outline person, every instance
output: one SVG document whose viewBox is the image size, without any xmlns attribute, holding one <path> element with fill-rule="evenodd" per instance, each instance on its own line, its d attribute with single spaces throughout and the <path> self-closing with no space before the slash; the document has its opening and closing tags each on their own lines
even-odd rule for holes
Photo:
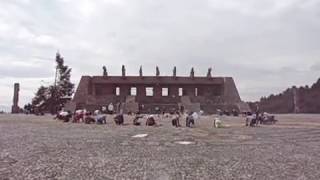
<svg viewBox="0 0 320 180">
<path fill-rule="evenodd" d="M 137 112 L 135 118 L 133 120 L 133 125 L 138 126 L 142 125 L 140 124 L 142 123 L 138 122 L 139 119 L 144 117 L 141 115 L 140 116 L 140 112 Z"/>
<path fill-rule="evenodd" d="M 58 112 L 55 118 L 53 119 L 63 120 L 63 122 L 69 122 L 72 117 L 72 115 L 70 111 L 66 111 L 62 110 L 63 111 Z"/>
<path fill-rule="evenodd" d="M 106 106 L 102 106 L 101 110 L 102 112 L 102 113 L 106 114 L 107 112 L 107 107 Z"/>
<path fill-rule="evenodd" d="M 196 112 L 193 112 L 192 114 L 193 120 L 197 120 L 200 119 L 200 115 Z"/>
<path fill-rule="evenodd" d="M 96 115 L 95 119 L 97 124 L 106 124 L 106 116 L 101 114 L 97 115 Z"/>
<path fill-rule="evenodd" d="M 85 122 L 86 116 L 91 113 L 85 109 L 83 109 L 82 112 L 83 115 L 81 120 L 80 118 L 80 122 Z"/>
<path fill-rule="evenodd" d="M 157 105 L 155 108 L 155 111 L 158 117 L 160 117 L 161 111 L 161 110 Z"/>
<path fill-rule="evenodd" d="M 113 103 L 110 103 L 108 106 L 108 110 L 109 114 L 111 114 L 112 115 L 114 111 L 114 108 Z"/>
<path fill-rule="evenodd" d="M 179 121 L 180 117 L 180 113 L 177 111 L 173 119 L 172 120 L 172 124 L 173 126 L 180 127 L 181 126 L 180 123 L 180 119 Z"/>
<path fill-rule="evenodd" d="M 124 118 L 123 114 L 119 114 L 114 117 L 114 122 L 115 120 L 116 125 L 123 125 L 124 123 Z"/>
<path fill-rule="evenodd" d="M 185 109 L 183 105 L 181 105 L 180 108 L 180 113 L 183 114 L 184 114 Z"/>
<path fill-rule="evenodd" d="M 232 110 L 232 115 L 235 116 L 239 116 L 239 114 L 237 110 L 233 109 Z"/>
<path fill-rule="evenodd" d="M 97 124 L 106 124 L 106 116 L 102 114 L 101 114 L 99 110 L 96 110 L 94 114 L 95 115 L 95 119 Z"/>
<path fill-rule="evenodd" d="M 188 116 L 186 118 L 186 125 L 187 127 L 191 127 L 191 123 L 193 125 L 195 125 L 193 114 L 193 112 L 190 112 Z"/>
<path fill-rule="evenodd" d="M 228 110 L 224 110 L 223 113 L 224 115 L 229 116 L 230 116 L 230 112 Z"/>
<path fill-rule="evenodd" d="M 245 122 L 245 126 L 249 126 L 249 121 L 250 123 L 251 119 L 249 115 L 247 115 L 246 118 Z"/>
<path fill-rule="evenodd" d="M 83 110 L 76 110 L 74 113 L 73 121 L 71 122 L 77 123 L 82 122 L 84 119 L 84 115 Z"/>
<path fill-rule="evenodd" d="M 246 119 L 246 126 L 254 127 L 256 124 L 257 119 L 256 114 L 252 114 L 254 115 L 247 116 Z"/>
<path fill-rule="evenodd" d="M 93 118 L 92 113 L 88 111 L 88 113 L 87 111 L 84 117 L 84 120 L 86 124 L 88 124 L 95 123 L 95 119 Z"/>
<path fill-rule="evenodd" d="M 222 121 L 218 118 L 214 118 L 214 127 L 217 128 L 221 128 L 222 126 Z"/>
<path fill-rule="evenodd" d="M 260 124 L 275 124 L 277 120 L 275 120 L 275 116 L 266 112 L 264 112 L 261 116 L 261 120 Z"/>
<path fill-rule="evenodd" d="M 153 115 L 151 115 L 147 118 L 146 122 L 146 126 L 155 126 L 156 124 L 155 120 Z"/>
<path fill-rule="evenodd" d="M 100 114 L 100 110 L 95 110 L 94 113 L 95 116 L 99 114 Z"/>
<path fill-rule="evenodd" d="M 254 114 L 252 119 L 250 123 L 250 127 L 254 127 L 256 124 L 257 126 L 258 116 L 255 114 Z"/>
<path fill-rule="evenodd" d="M 139 111 L 139 112 L 143 112 L 144 110 L 144 104 L 140 104 Z"/>
</svg>

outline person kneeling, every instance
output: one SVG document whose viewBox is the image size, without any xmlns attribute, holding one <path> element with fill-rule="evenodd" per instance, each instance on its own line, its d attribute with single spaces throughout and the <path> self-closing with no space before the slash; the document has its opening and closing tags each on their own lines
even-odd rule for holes
<svg viewBox="0 0 320 180">
<path fill-rule="evenodd" d="M 63 111 L 59 112 L 56 116 L 55 119 L 62 120 L 64 121 L 62 122 L 69 122 L 72 117 L 72 115 L 70 111 Z"/>
<path fill-rule="evenodd" d="M 139 114 L 141 113 L 138 112 L 133 120 L 133 125 L 138 126 L 142 125 L 141 124 L 141 123 L 137 121 L 141 118 L 143 118 L 143 116 Z"/>
<path fill-rule="evenodd" d="M 75 111 L 73 119 L 72 123 L 73 122 L 74 123 L 78 123 L 83 121 L 84 119 L 84 111 L 82 110 L 78 110 L 76 111 Z"/>
<path fill-rule="evenodd" d="M 174 118 L 172 120 L 172 125 L 178 127 L 180 126 L 180 119 L 179 121 L 180 117 L 180 113 L 178 112 L 176 112 L 176 116 L 174 116 Z"/>
<path fill-rule="evenodd" d="M 222 122 L 219 118 L 215 118 L 213 124 L 215 128 L 222 128 L 223 126 L 222 127 Z"/>
<path fill-rule="evenodd" d="M 146 126 L 155 126 L 156 124 L 154 117 L 152 115 L 148 117 L 146 121 Z"/>
<path fill-rule="evenodd" d="M 100 115 L 96 115 L 96 120 L 97 124 L 106 124 L 106 116 L 101 114 Z"/>
<path fill-rule="evenodd" d="M 195 125 L 195 122 L 193 116 L 192 117 L 193 112 L 189 113 L 189 114 L 186 118 L 186 125 L 187 127 L 191 127 Z"/>
<path fill-rule="evenodd" d="M 85 123 L 88 124 L 95 123 L 95 119 L 92 117 L 91 113 L 87 113 L 87 114 L 84 119 Z"/>
<path fill-rule="evenodd" d="M 116 125 L 123 125 L 124 123 L 124 119 L 123 114 L 119 114 L 114 117 L 114 122 L 115 120 Z"/>
</svg>

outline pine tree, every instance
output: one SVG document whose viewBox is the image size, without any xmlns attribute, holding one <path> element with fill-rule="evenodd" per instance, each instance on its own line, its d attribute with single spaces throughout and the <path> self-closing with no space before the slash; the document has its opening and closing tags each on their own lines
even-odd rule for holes
<svg viewBox="0 0 320 180">
<path fill-rule="evenodd" d="M 57 64 L 56 68 L 57 72 L 56 82 L 55 83 L 56 89 L 60 98 L 63 97 L 71 97 L 74 92 L 74 85 L 70 80 L 71 74 L 71 70 L 73 70 L 66 65 L 64 65 L 64 60 L 58 52 L 56 55 L 56 60 Z"/>
<path fill-rule="evenodd" d="M 41 112 L 47 112 L 56 113 L 57 110 L 63 106 L 66 101 L 64 100 L 70 98 L 71 98 L 74 92 L 74 84 L 70 82 L 71 72 L 71 68 L 70 68 L 66 65 L 64 65 L 64 60 L 62 56 L 58 53 L 56 54 L 56 58 L 55 60 L 57 64 L 56 67 L 56 75 L 54 85 L 52 85 L 48 87 L 42 86 L 39 88 L 32 101 L 32 105 L 33 109 L 36 109 Z"/>
</svg>

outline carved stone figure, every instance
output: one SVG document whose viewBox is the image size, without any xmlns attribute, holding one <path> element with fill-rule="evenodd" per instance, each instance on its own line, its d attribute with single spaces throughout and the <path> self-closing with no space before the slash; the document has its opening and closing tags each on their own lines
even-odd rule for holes
<svg viewBox="0 0 320 180">
<path fill-rule="evenodd" d="M 193 67 L 191 68 L 190 77 L 194 78 L 194 68 Z"/>
<path fill-rule="evenodd" d="M 124 65 L 122 65 L 122 76 L 125 77 L 126 75 L 126 70 Z"/>
<path fill-rule="evenodd" d="M 139 73 L 140 77 L 144 76 L 143 75 L 142 66 L 140 66 Z"/>
<path fill-rule="evenodd" d="M 159 68 L 160 67 L 156 66 L 156 76 L 160 76 L 160 73 Z"/>
<path fill-rule="evenodd" d="M 176 77 L 176 66 L 174 66 L 173 73 L 173 77 Z"/>
<path fill-rule="evenodd" d="M 207 75 L 207 77 L 212 77 L 211 71 L 212 73 L 212 69 L 211 66 L 208 70 Z"/>
<path fill-rule="evenodd" d="M 106 66 L 103 66 L 103 76 L 108 76 L 108 74 Z"/>
</svg>

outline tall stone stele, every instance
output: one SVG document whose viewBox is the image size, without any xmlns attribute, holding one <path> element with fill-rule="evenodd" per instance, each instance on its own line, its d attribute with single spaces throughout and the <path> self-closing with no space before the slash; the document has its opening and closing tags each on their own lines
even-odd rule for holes
<svg viewBox="0 0 320 180">
<path fill-rule="evenodd" d="M 160 71 L 158 66 L 156 66 L 156 76 L 159 77 L 160 75 Z"/>
<path fill-rule="evenodd" d="M 103 66 L 103 76 L 107 77 L 108 75 L 107 69 L 106 66 Z"/>
<path fill-rule="evenodd" d="M 143 75 L 142 66 L 140 66 L 139 73 L 139 75 L 142 79 Z"/>
<path fill-rule="evenodd" d="M 190 77 L 193 78 L 194 78 L 194 73 L 195 75 L 194 70 L 194 68 L 192 66 L 190 73 Z"/>
<path fill-rule="evenodd" d="M 212 77 L 212 68 L 210 68 L 212 67 L 208 68 L 207 77 L 210 78 Z"/>
<path fill-rule="evenodd" d="M 15 83 L 14 86 L 14 91 L 13 102 L 12 111 L 10 111 L 14 114 L 15 113 L 19 113 L 20 108 L 19 108 L 18 104 L 19 98 L 19 93 L 20 87 L 19 83 Z"/>
<path fill-rule="evenodd" d="M 126 70 L 124 65 L 122 65 L 122 77 L 125 77 L 126 75 Z"/>
<path fill-rule="evenodd" d="M 173 77 L 176 78 L 176 73 L 177 69 L 176 71 L 176 66 L 174 66 L 173 71 Z"/>
</svg>

